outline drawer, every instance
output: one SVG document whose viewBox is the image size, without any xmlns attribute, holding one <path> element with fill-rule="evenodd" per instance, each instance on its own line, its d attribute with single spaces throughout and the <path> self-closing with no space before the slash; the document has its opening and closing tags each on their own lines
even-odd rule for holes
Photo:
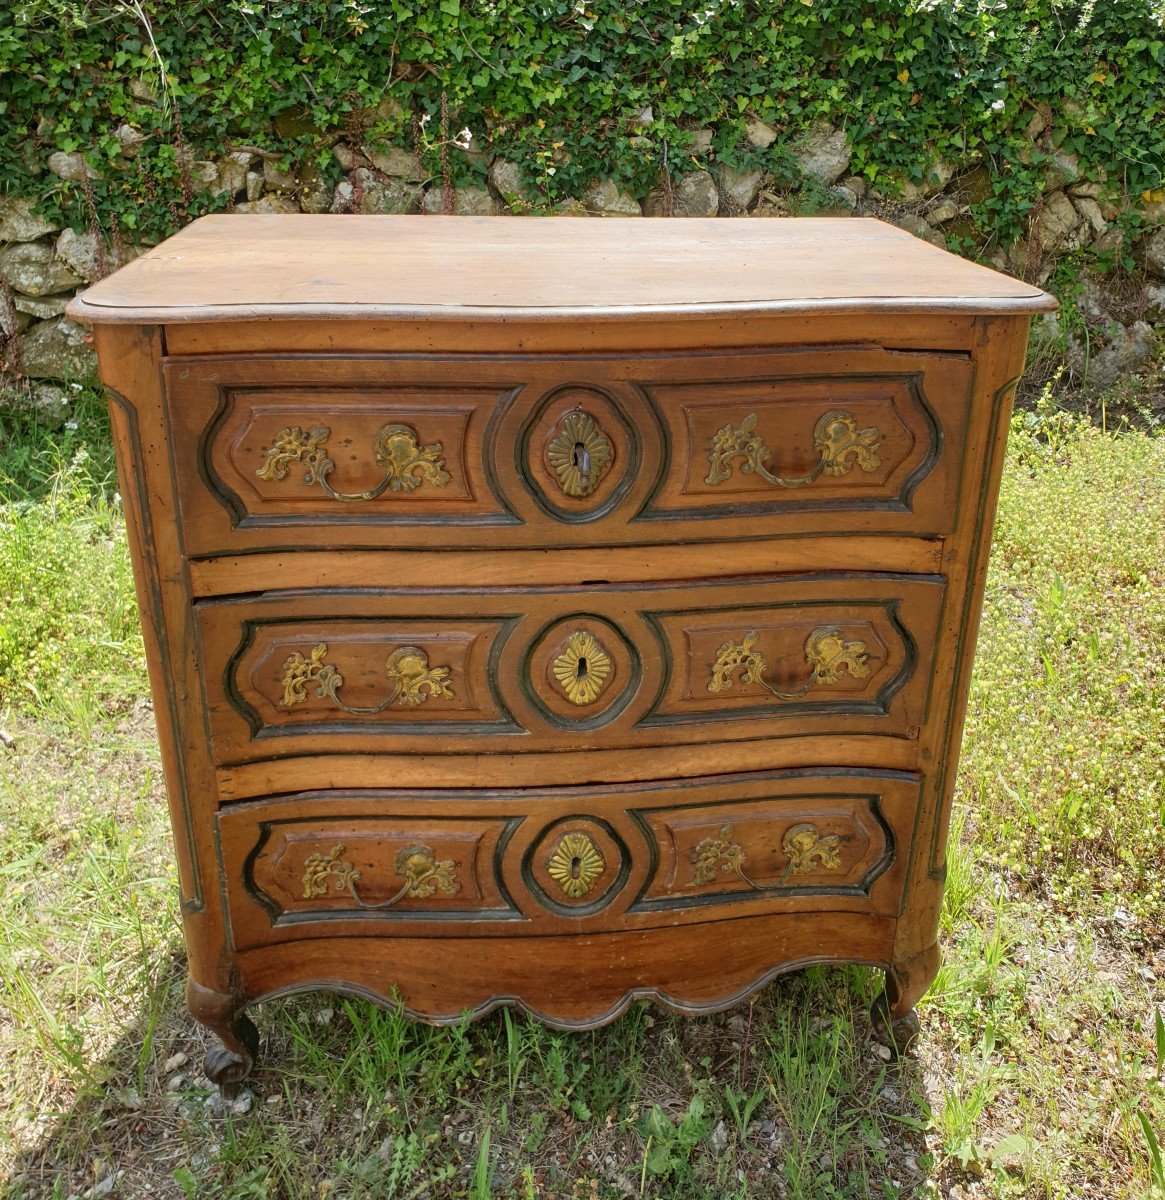
<svg viewBox="0 0 1165 1200">
<path fill-rule="evenodd" d="M 316 754 L 518 754 L 550 750 L 600 750 L 788 737 L 872 734 L 914 741 L 924 720 L 944 584 L 942 577 L 864 574 L 555 589 L 343 589 L 277 593 L 197 604 L 204 682 L 215 757 L 221 765 Z"/>
<path fill-rule="evenodd" d="M 937 536 L 953 528 L 962 471 L 972 368 L 963 354 L 820 347 L 798 351 L 578 357 L 277 356 L 170 358 L 164 368 L 170 441 L 188 553 L 197 556 L 308 548 L 507 547 L 668 543 L 820 533 L 874 532 Z"/>
<path fill-rule="evenodd" d="M 770 912 L 835 911 L 895 915 L 918 803 L 918 777 L 904 773 L 835 769 L 694 779 L 670 783 L 549 789 L 311 792 L 231 806 L 217 817 L 235 943 L 241 950 L 290 938 L 376 934 L 386 932 L 485 936 L 652 927 Z"/>
</svg>

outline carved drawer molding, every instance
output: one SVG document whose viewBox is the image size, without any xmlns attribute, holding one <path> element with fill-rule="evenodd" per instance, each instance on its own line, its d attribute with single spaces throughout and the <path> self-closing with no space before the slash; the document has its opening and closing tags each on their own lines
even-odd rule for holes
<svg viewBox="0 0 1165 1200">
<path fill-rule="evenodd" d="M 410 358 L 287 357 L 259 366 L 245 357 L 208 366 L 174 358 L 165 368 L 176 438 L 175 465 L 182 479 L 180 498 L 198 554 L 227 554 L 257 549 L 554 546 L 683 543 L 698 540 L 733 542 L 742 511 L 752 517 L 752 536 L 847 532 L 859 513 L 865 525 L 889 533 L 937 535 L 949 531 L 961 472 L 971 380 L 970 364 L 955 357 L 868 349 L 823 350 L 809 373 L 802 355 L 769 351 L 721 355 L 676 354 L 660 363 L 611 356 L 590 361 L 577 377 L 564 380 L 558 360 L 537 355 L 441 363 Z"/>
<path fill-rule="evenodd" d="M 868 792 L 854 791 L 847 794 L 843 783 L 834 779 L 831 794 L 783 793 L 770 804 L 751 802 L 706 806 L 688 805 L 639 811 L 637 816 L 658 846 L 659 867 L 636 902 L 637 911 L 670 911 L 694 905 L 733 903 L 754 899 L 805 894 L 868 895 L 874 884 L 893 865 L 897 839 L 884 816 L 879 784 Z"/>
<path fill-rule="evenodd" d="M 941 579 L 835 575 L 802 580 L 598 589 L 587 593 L 588 610 L 572 611 L 581 596 L 570 589 L 479 589 L 469 604 L 460 590 L 428 589 L 421 601 L 404 590 L 301 591 L 207 604 L 199 608 L 213 736 L 223 762 L 237 763 L 268 758 L 273 744 L 297 754 L 425 752 L 425 745 L 453 752 L 522 756 L 577 747 L 582 736 L 592 754 L 641 747 L 855 732 L 913 740 L 925 717 L 928 672 L 944 590 Z"/>
<path fill-rule="evenodd" d="M 610 787 L 317 790 L 227 807 L 218 817 L 226 873 L 242 889 L 232 904 L 232 926 L 239 945 L 255 946 L 313 937 L 324 927 L 339 937 L 381 921 L 409 935 L 455 919 L 486 936 L 500 933 L 546 934 L 585 927 L 594 931 L 708 919 L 762 906 L 806 913 L 828 901 L 846 911 L 889 912 L 897 905 L 905 863 L 898 855 L 916 817 L 918 777 L 900 773 L 835 769 L 812 771 L 763 772 Z"/>
<path fill-rule="evenodd" d="M 250 902 L 237 904 L 232 920 L 239 945 L 260 945 L 312 933 L 324 922 L 412 924 L 428 921 L 513 921 L 519 916 L 499 877 L 494 861 L 518 823 L 511 817 L 419 817 L 404 804 L 373 802 L 327 792 L 306 794 L 295 803 L 273 801 L 222 814 L 219 821 L 230 867 Z"/>
</svg>

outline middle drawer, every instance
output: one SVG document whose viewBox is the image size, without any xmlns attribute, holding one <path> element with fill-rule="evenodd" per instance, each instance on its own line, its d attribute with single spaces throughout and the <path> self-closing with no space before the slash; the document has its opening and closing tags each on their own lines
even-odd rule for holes
<svg viewBox="0 0 1165 1200">
<path fill-rule="evenodd" d="M 630 586 L 594 585 L 557 589 L 381 589 L 306 590 L 200 602 L 197 607 L 205 686 L 215 758 L 222 765 L 324 753 L 513 753 L 576 749 L 595 750 L 833 734 L 872 734 L 915 740 L 924 719 L 944 584 L 942 577 L 871 573 L 772 577 Z"/>
</svg>

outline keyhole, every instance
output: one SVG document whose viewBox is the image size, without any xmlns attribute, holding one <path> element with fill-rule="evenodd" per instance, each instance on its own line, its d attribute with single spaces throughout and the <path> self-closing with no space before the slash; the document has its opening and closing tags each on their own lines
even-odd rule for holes
<svg viewBox="0 0 1165 1200">
<path fill-rule="evenodd" d="M 584 443 L 576 441 L 572 453 L 572 464 L 579 471 L 581 485 L 588 485 L 590 481 L 591 464 L 589 451 Z"/>
<path fill-rule="evenodd" d="M 581 872 L 582 865 L 582 861 L 580 857 L 574 856 L 571 861 L 571 874 L 572 878 L 578 878 Z"/>
<path fill-rule="evenodd" d="M 587 677 L 588 673 L 588 663 L 586 657 L 580 657 L 577 662 L 576 667 L 576 678 L 581 681 Z"/>
</svg>

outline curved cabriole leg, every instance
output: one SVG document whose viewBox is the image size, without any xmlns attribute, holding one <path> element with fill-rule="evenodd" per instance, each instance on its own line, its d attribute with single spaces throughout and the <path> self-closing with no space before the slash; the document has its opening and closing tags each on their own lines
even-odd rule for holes
<svg viewBox="0 0 1165 1200">
<path fill-rule="evenodd" d="M 236 1096 L 241 1083 L 251 1071 L 258 1049 L 258 1030 L 243 1010 L 243 1003 L 239 997 L 207 988 L 189 979 L 186 986 L 186 1001 L 191 1014 L 218 1037 L 220 1044 L 211 1046 L 206 1053 L 204 1069 L 208 1078 L 217 1085 L 224 1099 L 229 1100 Z"/>
<path fill-rule="evenodd" d="M 910 959 L 892 962 L 886 972 L 884 989 L 871 1005 L 871 1018 L 875 1035 L 896 1057 L 906 1053 L 920 1034 L 920 1020 L 913 1006 L 924 995 L 936 976 L 939 964 L 939 951 L 936 943 Z"/>
</svg>

